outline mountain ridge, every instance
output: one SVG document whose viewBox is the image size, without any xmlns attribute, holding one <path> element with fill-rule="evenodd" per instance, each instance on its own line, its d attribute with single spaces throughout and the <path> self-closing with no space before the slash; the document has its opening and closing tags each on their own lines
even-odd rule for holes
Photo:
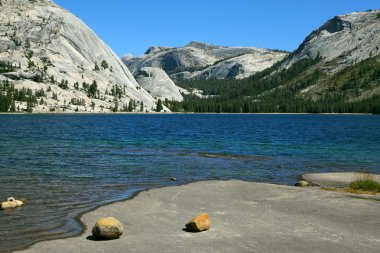
<svg viewBox="0 0 380 253">
<path fill-rule="evenodd" d="M 253 108 L 257 102 L 284 103 L 288 99 L 288 103 L 299 103 L 306 109 L 307 104 L 334 103 L 338 100 L 344 103 L 358 103 L 380 95 L 380 11 L 357 12 L 333 17 L 316 30 L 310 33 L 296 50 L 289 54 L 283 51 L 263 49 L 252 47 L 227 47 L 192 41 L 182 47 L 151 46 L 142 56 L 135 58 L 129 54 L 121 59 L 85 24 L 72 14 L 48 0 L 0 0 L 1 7 L 0 18 L 0 110 L 5 111 L 65 112 L 115 112 L 120 111 L 139 112 L 154 111 L 159 99 L 164 100 L 170 108 L 168 100 L 178 109 L 181 102 L 184 108 L 192 95 L 193 109 L 195 103 L 207 104 L 211 101 L 226 104 L 234 95 L 234 111 L 245 106 Z M 288 108 L 285 104 L 267 108 Z M 170 110 L 164 106 L 165 112 Z"/>
<path fill-rule="evenodd" d="M 202 90 L 207 99 L 202 99 L 192 96 L 186 96 L 182 105 L 183 111 L 206 112 L 277 112 L 346 113 L 380 113 L 380 9 L 375 11 L 359 12 L 337 16 L 324 23 L 321 27 L 310 33 L 299 47 L 285 58 L 272 66 L 247 78 L 240 80 L 222 80 L 214 81 L 194 80 L 178 82 L 177 85 L 184 88 Z"/>
<path fill-rule="evenodd" d="M 124 57 L 123 60 L 133 74 L 143 67 L 153 67 L 163 69 L 173 80 L 190 79 L 214 79 L 237 78 L 239 79 L 247 77 L 272 65 L 285 57 L 287 53 L 282 51 L 265 49 L 250 47 L 232 47 L 218 46 L 196 41 L 192 41 L 183 47 L 173 47 L 153 46 L 148 49 L 144 55 L 136 58 Z M 230 64 L 215 66 L 220 63 L 229 60 Z M 243 55 L 252 61 L 247 60 L 239 61 Z"/>
<path fill-rule="evenodd" d="M 294 62 L 305 57 L 313 58 L 320 54 L 326 61 L 330 61 L 342 56 L 342 67 L 359 62 L 380 53 L 380 37 L 374 34 L 380 34 L 380 10 L 373 10 L 365 12 L 357 12 L 336 16 L 326 22 L 319 28 L 310 33 L 296 50 L 290 54 L 287 60 L 283 63 L 283 67 L 288 67 Z"/>
</svg>

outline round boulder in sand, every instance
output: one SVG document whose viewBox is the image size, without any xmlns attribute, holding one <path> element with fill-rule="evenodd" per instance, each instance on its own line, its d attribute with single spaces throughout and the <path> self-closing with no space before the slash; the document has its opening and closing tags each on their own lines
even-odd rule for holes
<svg viewBox="0 0 380 253">
<path fill-rule="evenodd" d="M 124 230 L 122 224 L 116 219 L 112 217 L 109 217 L 105 218 L 100 218 L 96 223 L 92 230 L 92 233 L 95 238 L 100 239 L 116 239 L 120 237 L 123 233 Z"/>
</svg>

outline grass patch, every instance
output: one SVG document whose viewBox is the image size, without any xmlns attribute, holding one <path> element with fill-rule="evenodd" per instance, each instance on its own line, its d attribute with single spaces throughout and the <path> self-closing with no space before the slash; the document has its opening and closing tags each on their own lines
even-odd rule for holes
<svg viewBox="0 0 380 253">
<path fill-rule="evenodd" d="M 360 178 L 352 182 L 349 187 L 349 190 L 353 192 L 362 192 L 375 193 L 380 193 L 380 183 L 379 183 L 373 179 L 373 176 L 369 175 L 364 175 Z"/>
<path fill-rule="evenodd" d="M 365 174 L 363 174 L 360 178 L 350 183 L 349 187 L 342 188 L 338 188 L 324 187 L 322 189 L 327 191 L 340 192 L 345 192 L 357 194 L 365 194 L 372 195 L 379 194 L 380 192 L 380 183 L 374 180 L 373 175 Z"/>
</svg>

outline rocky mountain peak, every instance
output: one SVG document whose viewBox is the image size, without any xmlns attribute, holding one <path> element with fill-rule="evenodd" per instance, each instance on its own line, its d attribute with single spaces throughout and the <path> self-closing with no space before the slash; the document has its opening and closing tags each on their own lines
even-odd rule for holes
<svg viewBox="0 0 380 253">
<path fill-rule="evenodd" d="M 0 0 L 0 5 L 19 5 L 17 6 L 28 4 L 41 4 L 52 3 L 52 1 L 50 0 Z"/>
<path fill-rule="evenodd" d="M 318 29 L 311 33 L 304 41 L 296 51 L 292 53 L 290 58 L 283 63 L 281 67 L 288 68 L 293 64 L 298 61 L 305 58 L 315 58 L 318 54 L 322 57 L 324 62 L 336 61 L 337 66 L 333 68 L 337 71 L 347 66 L 351 65 L 380 54 L 380 46 L 379 48 L 380 38 L 378 35 L 380 32 L 380 11 L 356 12 L 349 14 L 337 16 L 329 20 Z"/>
<path fill-rule="evenodd" d="M 167 47 L 161 46 L 152 46 L 150 47 L 149 47 L 147 51 L 143 54 L 148 55 L 153 54 L 166 50 L 164 49 L 168 49 Z"/>
<path fill-rule="evenodd" d="M 196 41 L 192 41 L 186 45 L 185 48 L 186 48 L 190 47 L 199 49 L 205 51 L 209 50 L 223 48 L 220 46 L 218 46 L 205 43 Z"/>
<path fill-rule="evenodd" d="M 324 24 L 321 29 L 324 30 L 328 31 L 330 33 L 334 33 L 342 31 L 346 29 L 347 29 L 351 30 L 352 26 L 351 23 L 342 19 L 338 16 L 335 17 Z"/>
<path fill-rule="evenodd" d="M 132 59 L 135 57 L 131 54 L 127 54 L 123 56 L 122 59 L 123 61 L 127 61 Z"/>
</svg>

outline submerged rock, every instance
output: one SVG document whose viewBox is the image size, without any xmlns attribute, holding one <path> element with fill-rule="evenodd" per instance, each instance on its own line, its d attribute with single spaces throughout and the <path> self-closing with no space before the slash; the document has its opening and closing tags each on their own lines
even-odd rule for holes
<svg viewBox="0 0 380 253">
<path fill-rule="evenodd" d="M 1 203 L 0 209 L 2 210 L 11 209 L 12 209 L 23 206 L 24 205 L 23 201 L 19 200 L 17 200 L 13 197 L 9 197 L 7 200 L 7 201 Z"/>
<path fill-rule="evenodd" d="M 101 218 L 97 221 L 92 230 L 92 233 L 95 238 L 100 239 L 116 239 L 120 237 L 123 233 L 124 229 L 123 230 L 123 225 L 116 219 L 112 217 L 107 217 L 105 218 Z"/>
<path fill-rule="evenodd" d="M 210 229 L 211 225 L 211 221 L 208 214 L 206 213 L 202 213 L 197 217 L 191 220 L 185 225 L 187 230 L 190 232 L 200 232 L 205 231 Z"/>
</svg>

